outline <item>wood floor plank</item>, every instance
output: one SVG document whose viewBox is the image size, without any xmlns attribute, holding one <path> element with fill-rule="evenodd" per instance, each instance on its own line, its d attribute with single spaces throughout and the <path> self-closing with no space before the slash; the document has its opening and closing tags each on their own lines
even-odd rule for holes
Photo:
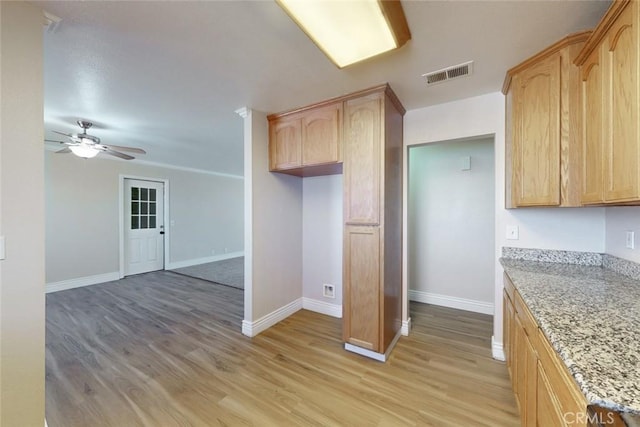
<svg viewBox="0 0 640 427">
<path fill-rule="evenodd" d="M 492 359 L 490 350 L 492 316 L 415 303 L 411 303 L 412 335 L 402 338 L 385 365 L 344 350 L 341 338 L 341 320 L 302 310 L 251 340 L 241 334 L 243 291 L 168 272 L 155 272 L 126 278 L 121 281 L 47 294 L 46 379 L 46 411 L 49 427 L 104 426 L 396 426 L 514 426 L 520 424 L 505 365 Z"/>
</svg>

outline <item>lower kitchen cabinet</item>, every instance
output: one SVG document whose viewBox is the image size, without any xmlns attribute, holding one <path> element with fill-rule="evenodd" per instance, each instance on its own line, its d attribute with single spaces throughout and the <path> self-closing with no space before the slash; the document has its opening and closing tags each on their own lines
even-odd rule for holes
<svg viewBox="0 0 640 427">
<path fill-rule="evenodd" d="M 550 344 L 508 276 L 504 275 L 505 356 L 511 377 L 512 385 L 518 405 L 523 426 L 538 426 L 542 427 L 553 426 L 587 426 L 587 402 L 566 367 Z"/>
</svg>

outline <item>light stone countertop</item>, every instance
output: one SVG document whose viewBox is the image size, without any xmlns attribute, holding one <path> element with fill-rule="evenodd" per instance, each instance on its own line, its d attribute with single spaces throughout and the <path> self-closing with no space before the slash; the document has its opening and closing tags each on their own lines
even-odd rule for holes
<svg viewBox="0 0 640 427">
<path fill-rule="evenodd" d="M 640 413 L 640 281 L 633 279 L 597 265 L 581 265 L 500 258 L 501 263 L 541 328 L 570 371 L 589 403 L 623 412 Z"/>
</svg>

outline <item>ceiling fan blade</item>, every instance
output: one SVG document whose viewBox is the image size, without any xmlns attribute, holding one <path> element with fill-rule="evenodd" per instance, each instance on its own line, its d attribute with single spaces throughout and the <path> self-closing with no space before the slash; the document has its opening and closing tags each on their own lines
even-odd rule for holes
<svg viewBox="0 0 640 427">
<path fill-rule="evenodd" d="M 146 151 L 142 149 L 138 148 L 122 146 L 108 144 L 106 145 L 102 145 L 104 146 L 108 149 L 114 149 L 122 151 L 127 151 L 135 153 L 144 154 L 146 154 Z"/>
<path fill-rule="evenodd" d="M 135 157 L 116 151 L 112 150 L 108 148 L 102 152 L 104 152 L 104 153 L 127 160 L 135 159 L 133 158 Z"/>
<path fill-rule="evenodd" d="M 60 154 L 71 153 L 71 152 L 70 148 L 66 147 L 67 148 L 64 148 L 55 152 L 55 154 Z"/>
<path fill-rule="evenodd" d="M 73 138 L 74 136 L 73 134 L 69 134 L 53 130 L 52 132 L 58 134 L 69 137 L 69 138 Z"/>
</svg>

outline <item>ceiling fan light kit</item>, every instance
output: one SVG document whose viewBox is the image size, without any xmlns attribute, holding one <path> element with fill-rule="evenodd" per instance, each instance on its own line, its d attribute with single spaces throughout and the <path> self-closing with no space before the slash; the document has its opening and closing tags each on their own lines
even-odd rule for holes
<svg viewBox="0 0 640 427">
<path fill-rule="evenodd" d="M 294 21 L 330 59 L 339 69 L 400 47 L 406 43 L 411 37 L 406 18 L 399 0 L 370 0 L 348 1 L 306 0 L 275 0 Z"/>
<path fill-rule="evenodd" d="M 103 153 L 126 160 L 132 160 L 134 157 L 116 150 L 127 151 L 142 154 L 147 154 L 144 150 L 137 148 L 122 146 L 100 144 L 100 138 L 87 134 L 87 129 L 92 128 L 92 123 L 88 121 L 78 120 L 77 123 L 84 131 L 78 134 L 69 134 L 57 131 L 52 132 L 68 137 L 71 141 L 70 142 L 45 140 L 51 142 L 55 142 L 68 146 L 63 149 L 56 152 L 62 154 L 70 152 L 79 157 L 86 159 L 96 157 L 99 153 Z"/>
<path fill-rule="evenodd" d="M 76 145 L 68 147 L 72 153 L 79 157 L 87 159 L 95 157 L 101 151 L 88 145 Z"/>
</svg>

